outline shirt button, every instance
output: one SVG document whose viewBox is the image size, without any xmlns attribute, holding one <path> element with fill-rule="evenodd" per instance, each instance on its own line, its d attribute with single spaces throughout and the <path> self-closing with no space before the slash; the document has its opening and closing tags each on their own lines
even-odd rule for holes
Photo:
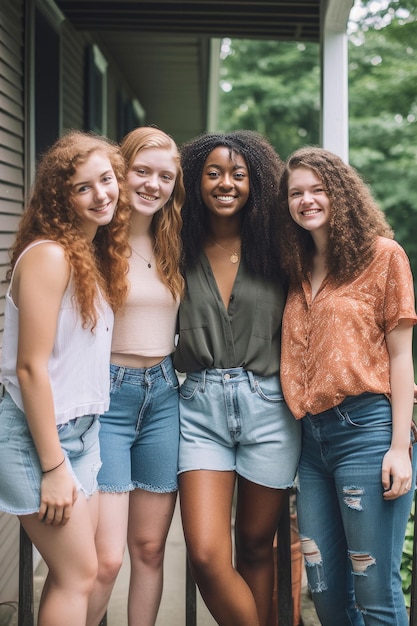
<svg viewBox="0 0 417 626">
<path fill-rule="evenodd" d="M 227 373 L 224 375 L 224 379 L 226 380 L 230 380 L 231 377 L 229 373 Z"/>
</svg>

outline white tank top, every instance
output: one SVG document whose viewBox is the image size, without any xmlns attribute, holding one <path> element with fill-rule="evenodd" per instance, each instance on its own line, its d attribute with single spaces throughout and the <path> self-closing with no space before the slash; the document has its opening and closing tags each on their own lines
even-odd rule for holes
<svg viewBox="0 0 417 626">
<path fill-rule="evenodd" d="M 97 324 L 93 332 L 88 327 L 83 329 L 81 318 L 74 294 L 71 278 L 61 303 L 54 346 L 49 359 L 48 368 L 54 403 L 56 424 L 63 424 L 74 418 L 91 414 L 101 414 L 109 408 L 109 371 L 110 353 L 113 324 L 113 311 L 101 295 L 97 307 L 98 317 Z M 19 312 L 11 296 L 13 274 L 6 294 L 5 315 L 1 368 L 2 382 L 18 407 L 24 412 L 22 397 L 16 372 Z M 23 251 L 16 262 L 13 272 L 23 255 L 34 246 L 46 242 L 43 240 L 34 242 Z"/>
</svg>

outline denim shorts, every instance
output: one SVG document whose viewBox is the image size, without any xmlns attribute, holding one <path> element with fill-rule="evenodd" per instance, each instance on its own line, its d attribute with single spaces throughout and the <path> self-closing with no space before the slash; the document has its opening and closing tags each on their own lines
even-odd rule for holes
<svg viewBox="0 0 417 626">
<path fill-rule="evenodd" d="M 278 375 L 262 377 L 240 368 L 226 369 L 212 369 L 188 374 L 180 390 L 180 433 L 179 472 L 202 469 L 220 471 L 235 471 L 241 476 L 257 484 L 278 489 L 288 488 L 293 485 L 299 459 L 301 443 L 301 424 L 291 414 L 284 400 Z"/>
<path fill-rule="evenodd" d="M 40 487 L 42 472 L 37 452 L 24 414 L 16 405 L 7 392 L 0 403 L 0 510 L 13 514 L 22 515 L 38 512 L 40 507 Z M 83 493 L 88 499 L 97 489 L 97 475 L 101 465 L 98 436 L 100 425 L 97 415 L 88 415 L 71 420 L 56 427 L 68 469 L 72 474 L 78 491 Z"/>
<path fill-rule="evenodd" d="M 110 406 L 108 411 L 100 417 L 101 425 L 100 436 L 101 456 L 103 464 L 98 476 L 99 490 L 103 492 L 118 493 L 130 491 L 137 488 L 158 493 L 169 493 L 177 490 L 178 449 L 179 439 L 179 414 L 178 379 L 172 364 L 171 356 L 167 356 L 162 362 L 150 368 L 128 368 L 111 364 L 110 368 L 111 380 Z"/>
</svg>

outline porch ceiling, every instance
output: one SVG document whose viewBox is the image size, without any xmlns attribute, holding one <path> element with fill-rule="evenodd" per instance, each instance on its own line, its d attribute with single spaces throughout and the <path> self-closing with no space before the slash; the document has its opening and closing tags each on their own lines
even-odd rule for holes
<svg viewBox="0 0 417 626">
<path fill-rule="evenodd" d="M 131 88 L 145 110 L 147 124 L 155 124 L 167 131 L 180 143 L 206 130 L 209 87 L 210 39 L 228 37 L 319 42 L 321 25 L 320 7 L 326 5 L 339 12 L 341 7 L 351 6 L 354 0 L 208 0 L 185 0 L 181 2 L 152 0 L 145 1 L 131 0 L 55 0 L 60 9 L 76 29 L 91 31 L 103 44 L 103 51 L 116 62 Z"/>
<path fill-rule="evenodd" d="M 110 0 L 59 0 L 58 4 L 63 12 L 77 28 L 88 30 L 112 30 L 179 33 L 204 34 L 217 37 L 271 38 L 302 41 L 318 41 L 320 34 L 320 0 L 256 0 L 252 1 L 244 0 L 185 0 L 178 2 L 171 0 L 160 1 L 156 0 L 147 1 L 127 0 L 120 1 Z"/>
</svg>

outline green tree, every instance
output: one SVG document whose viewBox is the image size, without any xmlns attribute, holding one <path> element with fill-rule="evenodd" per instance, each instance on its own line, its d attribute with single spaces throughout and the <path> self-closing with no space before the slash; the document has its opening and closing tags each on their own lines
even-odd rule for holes
<svg viewBox="0 0 417 626">
<path fill-rule="evenodd" d="M 219 125 L 221 129 L 228 130 L 241 128 L 255 129 L 267 136 L 282 158 L 286 158 L 289 154 L 303 143 L 317 143 L 319 138 L 320 82 L 319 57 L 319 46 L 315 44 L 295 44 L 291 42 L 232 40 L 229 52 L 224 60 L 221 72 L 220 120 Z"/>
<path fill-rule="evenodd" d="M 417 279 L 417 180 L 415 173 L 417 162 L 417 71 L 416 28 L 417 0 L 391 2 L 387 8 L 371 15 L 367 14 L 358 24 L 358 30 L 349 37 L 349 113 L 350 161 L 361 173 L 369 184 L 377 200 L 384 210 L 395 231 L 396 239 L 402 244 L 409 255 L 415 279 Z"/>
</svg>

